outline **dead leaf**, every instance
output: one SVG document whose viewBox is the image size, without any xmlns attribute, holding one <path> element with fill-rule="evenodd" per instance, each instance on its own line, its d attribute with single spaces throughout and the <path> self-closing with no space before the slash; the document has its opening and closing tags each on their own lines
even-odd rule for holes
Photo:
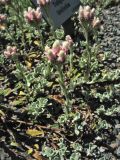
<svg viewBox="0 0 120 160">
<path fill-rule="evenodd" d="M 40 41 L 36 41 L 38 40 L 34 41 L 34 44 L 39 47 L 40 45 Z"/>
<path fill-rule="evenodd" d="M 27 153 L 30 154 L 34 153 L 33 152 L 33 149 L 31 148 L 29 149 L 28 149 Z"/>
<path fill-rule="evenodd" d="M 40 136 L 44 136 L 44 131 L 42 130 L 32 129 L 28 129 L 26 132 L 27 134 L 33 137 Z"/>
<path fill-rule="evenodd" d="M 35 149 L 38 150 L 39 150 L 39 145 L 38 144 L 34 144 Z"/>
<path fill-rule="evenodd" d="M 66 102 L 65 101 L 61 96 L 62 95 L 49 95 L 49 98 L 54 100 L 62 105 Z"/>
<path fill-rule="evenodd" d="M 11 144 L 10 145 L 14 147 L 18 147 L 19 145 L 19 144 L 15 142 L 11 142 Z"/>
<path fill-rule="evenodd" d="M 22 91 L 20 91 L 19 94 L 19 96 L 25 96 L 27 94 Z"/>
<path fill-rule="evenodd" d="M 32 65 L 32 63 L 28 61 L 25 61 L 25 63 L 28 69 L 31 69 Z"/>
<path fill-rule="evenodd" d="M 35 152 L 32 156 L 37 160 L 43 160 L 42 156 L 41 156 L 39 151 L 35 151 Z"/>
<path fill-rule="evenodd" d="M 0 30 L 5 30 L 6 29 L 6 25 L 4 24 L 0 24 Z"/>
<path fill-rule="evenodd" d="M 5 117 L 5 113 L 1 110 L 0 111 L 0 117 Z"/>
</svg>

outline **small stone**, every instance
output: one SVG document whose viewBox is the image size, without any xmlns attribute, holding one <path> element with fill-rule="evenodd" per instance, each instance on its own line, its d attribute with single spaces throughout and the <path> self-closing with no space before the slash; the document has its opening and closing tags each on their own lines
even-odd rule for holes
<svg viewBox="0 0 120 160">
<path fill-rule="evenodd" d="M 116 129 L 120 129 L 120 124 L 118 124 L 116 125 L 115 126 Z"/>
<path fill-rule="evenodd" d="M 118 147 L 117 151 L 117 155 L 120 156 L 120 147 Z"/>
<path fill-rule="evenodd" d="M 114 142 L 116 143 L 112 143 L 110 146 L 111 148 L 116 149 L 118 147 L 118 143 Z"/>
<path fill-rule="evenodd" d="M 101 153 L 105 152 L 105 147 L 100 147 L 99 149 Z"/>
</svg>

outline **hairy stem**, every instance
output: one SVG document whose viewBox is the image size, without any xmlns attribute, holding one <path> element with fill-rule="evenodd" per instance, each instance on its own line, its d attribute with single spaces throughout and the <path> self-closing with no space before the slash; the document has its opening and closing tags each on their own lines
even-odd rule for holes
<svg viewBox="0 0 120 160">
<path fill-rule="evenodd" d="M 58 70 L 59 78 L 59 83 L 62 91 L 65 96 L 66 102 L 65 112 L 68 116 L 69 112 L 69 111 L 71 107 L 71 105 L 69 97 L 68 92 L 65 85 L 64 80 L 64 76 L 60 66 L 58 66 L 60 65 L 56 66 L 57 72 Z"/>
<path fill-rule="evenodd" d="M 86 47 L 87 57 L 86 55 L 87 59 L 87 66 L 85 78 L 88 80 L 89 80 L 90 76 L 91 60 L 91 53 L 89 39 L 88 30 L 89 30 L 87 26 L 86 25 L 82 25 L 83 31 L 84 29 L 84 34 L 86 41 Z"/>
</svg>

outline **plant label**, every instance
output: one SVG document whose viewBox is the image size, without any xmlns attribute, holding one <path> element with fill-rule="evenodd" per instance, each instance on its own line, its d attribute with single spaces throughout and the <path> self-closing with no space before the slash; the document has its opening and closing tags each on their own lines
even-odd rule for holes
<svg viewBox="0 0 120 160">
<path fill-rule="evenodd" d="M 48 4 L 41 8 L 43 13 L 44 18 L 52 25 L 56 28 L 63 24 L 69 17 L 73 15 L 75 11 L 79 8 L 80 2 L 80 0 L 50 0 L 52 1 Z M 32 0 L 35 5 L 38 6 L 39 6 L 39 0 L 38 1 L 36 0 Z"/>
</svg>

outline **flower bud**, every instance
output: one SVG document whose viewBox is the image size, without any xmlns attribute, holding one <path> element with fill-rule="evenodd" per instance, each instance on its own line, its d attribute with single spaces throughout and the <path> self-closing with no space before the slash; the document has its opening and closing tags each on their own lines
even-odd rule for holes
<svg viewBox="0 0 120 160">
<path fill-rule="evenodd" d="M 61 42 L 58 40 L 56 40 L 53 45 L 52 48 L 53 54 L 56 55 L 57 55 L 60 50 L 61 46 Z"/>
<path fill-rule="evenodd" d="M 89 7 L 88 5 L 84 7 L 84 11 L 90 12 L 91 10 L 90 5 Z"/>
<path fill-rule="evenodd" d="M 41 20 L 42 16 L 42 14 L 40 8 L 38 7 L 33 13 L 34 20 L 37 22 L 39 22 Z"/>
<path fill-rule="evenodd" d="M 56 40 L 53 44 L 52 48 L 55 48 L 60 47 L 61 43 L 59 40 Z"/>
<path fill-rule="evenodd" d="M 46 46 L 45 45 L 45 50 L 46 52 L 50 50 L 50 47 Z"/>
<path fill-rule="evenodd" d="M 84 13 L 83 13 L 85 21 L 86 20 L 90 20 L 91 16 L 90 18 L 90 11 L 91 11 L 89 6 L 85 6 L 84 9 Z"/>
<path fill-rule="evenodd" d="M 28 11 L 24 11 L 24 16 L 25 20 L 29 23 L 35 23 L 40 21 L 42 17 L 42 14 L 40 9 L 39 6 L 36 10 L 31 8 L 32 7 L 28 7 Z"/>
<path fill-rule="evenodd" d="M 45 53 L 46 56 L 50 62 L 54 61 L 55 59 L 55 57 L 51 49 L 49 50 L 47 50 L 49 51 Z"/>
<path fill-rule="evenodd" d="M 94 17 L 95 10 L 93 7 L 91 10 L 90 6 L 81 7 L 80 5 L 79 12 L 79 17 L 78 17 L 81 22 L 87 21 L 91 22 L 91 21 Z"/>
<path fill-rule="evenodd" d="M 17 51 L 17 49 L 15 45 L 13 48 L 12 46 L 12 52 L 16 53 Z"/>
<path fill-rule="evenodd" d="M 10 4 L 11 2 L 11 0 L 0 0 L 0 4 L 5 4 L 3 5 L 7 4 Z"/>
<path fill-rule="evenodd" d="M 83 21 L 84 19 L 84 10 L 82 6 L 80 6 L 79 9 L 79 16 L 78 17 L 80 21 Z"/>
<path fill-rule="evenodd" d="M 25 18 L 27 22 L 31 23 L 32 22 L 34 18 L 33 17 L 33 9 L 30 7 L 28 7 L 28 11 L 24 11 L 24 18 Z"/>
<path fill-rule="evenodd" d="M 7 48 L 4 52 L 4 54 L 6 58 L 10 58 L 16 54 L 17 50 L 16 46 L 12 47 L 11 46 L 7 46 Z"/>
<path fill-rule="evenodd" d="M 95 15 L 95 8 L 92 8 L 90 12 L 90 16 L 92 20 L 93 19 Z"/>
<path fill-rule="evenodd" d="M 66 53 L 70 48 L 70 43 L 67 41 L 63 41 L 62 46 L 62 51 L 63 49 Z"/>
<path fill-rule="evenodd" d="M 39 0 L 37 1 L 39 5 L 40 4 L 42 6 L 44 6 L 50 2 L 52 0 Z"/>
<path fill-rule="evenodd" d="M 94 17 L 93 21 L 92 22 L 92 27 L 95 28 L 99 28 L 100 24 L 101 23 L 99 18 L 98 17 Z"/>
<path fill-rule="evenodd" d="M 0 14 L 0 23 L 6 22 L 5 21 L 7 17 L 5 16 L 7 15 L 1 14 Z"/>
<path fill-rule="evenodd" d="M 58 55 L 57 61 L 60 62 L 64 62 L 66 57 L 66 53 L 62 50 L 61 50 Z"/>
<path fill-rule="evenodd" d="M 67 35 L 65 38 L 66 41 L 69 42 L 69 46 L 71 46 L 73 43 L 73 41 L 70 35 Z"/>
</svg>

